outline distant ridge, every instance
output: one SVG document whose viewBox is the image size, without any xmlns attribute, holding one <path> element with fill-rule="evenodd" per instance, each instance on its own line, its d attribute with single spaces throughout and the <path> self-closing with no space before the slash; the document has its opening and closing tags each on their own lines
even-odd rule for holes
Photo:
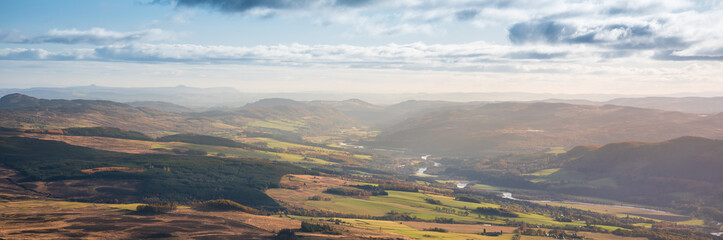
<svg viewBox="0 0 723 240">
<path fill-rule="evenodd" d="M 562 147 L 569 148 L 582 144 L 602 144 L 627 140 L 658 141 L 689 135 L 717 138 L 723 138 L 723 129 L 716 116 L 703 116 L 678 112 L 610 105 L 597 106 L 591 105 L 576 105 L 560 103 L 526 102 L 503 102 L 461 107 L 452 107 L 412 117 L 387 128 L 378 136 L 374 145 L 403 148 L 415 152 L 463 156 L 495 155 L 514 153 L 530 153 L 544 150 L 550 147 Z"/>
<path fill-rule="evenodd" d="M 128 104 L 135 107 L 141 107 L 150 108 L 167 112 L 173 112 L 177 113 L 188 112 L 193 112 L 194 110 L 183 106 L 167 102 L 157 101 L 136 101 L 127 103 Z"/>
<path fill-rule="evenodd" d="M 10 109 L 33 108 L 66 108 L 77 107 L 100 106 L 107 106 L 130 107 L 130 105 L 110 101 L 98 100 L 66 100 L 56 99 L 52 100 L 44 99 L 40 99 L 17 93 L 4 96 L 0 99 L 0 109 Z"/>
</svg>

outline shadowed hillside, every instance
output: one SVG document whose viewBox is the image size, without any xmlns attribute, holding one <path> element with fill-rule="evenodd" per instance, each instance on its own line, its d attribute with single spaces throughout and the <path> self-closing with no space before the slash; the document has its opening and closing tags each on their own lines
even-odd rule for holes
<svg viewBox="0 0 723 240">
<path fill-rule="evenodd" d="M 688 206 L 700 204 L 714 206 L 719 210 L 723 209 L 723 173 L 723 141 L 696 137 L 683 137 L 657 143 L 635 142 L 625 142 L 609 144 L 599 147 L 575 148 L 570 152 L 561 156 L 568 163 L 558 172 L 550 176 L 551 179 L 561 180 L 564 184 L 556 187 L 561 191 L 616 199 L 626 201 L 667 206 Z"/>
</svg>

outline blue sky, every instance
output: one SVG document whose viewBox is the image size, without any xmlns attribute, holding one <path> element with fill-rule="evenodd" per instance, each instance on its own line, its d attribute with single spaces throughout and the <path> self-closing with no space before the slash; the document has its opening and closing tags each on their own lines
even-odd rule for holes
<svg viewBox="0 0 723 240">
<path fill-rule="evenodd" d="M 196 0 L 62 1 L 2 0 L 0 4 L 0 84 L 2 88 L 56 86 L 96 85 L 130 87 L 186 85 L 200 87 L 231 86 L 243 91 L 264 92 L 321 91 L 350 92 L 525 92 L 645 94 L 723 91 L 723 3 L 719 1 L 648 1 L 480 0 L 408 0 L 392 1 L 370 0 Z"/>
</svg>

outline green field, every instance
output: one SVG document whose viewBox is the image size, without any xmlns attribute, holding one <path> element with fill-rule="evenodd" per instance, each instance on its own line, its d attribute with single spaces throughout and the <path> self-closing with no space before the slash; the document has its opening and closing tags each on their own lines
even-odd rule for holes
<svg viewBox="0 0 723 240">
<path fill-rule="evenodd" d="M 534 176 L 547 176 L 552 174 L 560 170 L 560 168 L 552 168 L 548 169 L 544 169 L 533 173 L 523 174 L 521 175 Z"/>
<path fill-rule="evenodd" d="M 562 154 L 566 153 L 566 152 L 564 147 L 550 147 L 547 152 L 544 153 L 551 154 Z"/>
<path fill-rule="evenodd" d="M 427 220 L 432 220 L 438 217 L 451 218 L 456 221 L 469 222 L 481 222 L 495 224 L 503 224 L 505 219 L 512 219 L 536 225 L 540 225 L 563 226 L 567 225 L 578 226 L 585 226 L 585 221 L 578 221 L 570 223 L 565 223 L 556 221 L 552 218 L 536 214 L 529 214 L 519 213 L 519 218 L 493 217 L 481 216 L 481 218 L 471 212 L 466 216 L 459 215 L 452 213 L 436 211 L 437 207 L 442 208 L 453 209 L 457 212 L 462 212 L 480 207 L 486 207 L 499 208 L 499 205 L 484 203 L 473 203 L 457 201 L 449 197 L 420 193 L 393 191 L 386 191 L 390 194 L 387 196 L 372 196 L 367 199 L 355 198 L 334 198 L 330 201 L 308 201 L 304 202 L 305 205 L 337 212 L 362 215 L 381 216 L 391 211 L 403 213 L 408 213 L 419 218 Z M 430 198 L 440 201 L 440 205 L 429 204 L 424 200 Z M 610 231 L 617 229 L 617 227 L 605 226 L 599 226 Z"/>
<path fill-rule="evenodd" d="M 295 132 L 301 128 L 307 127 L 305 123 L 300 121 L 295 121 L 273 120 L 264 120 L 262 121 L 257 121 L 251 122 L 247 125 L 254 127 L 273 129 L 281 130 L 284 131 Z"/>
<path fill-rule="evenodd" d="M 302 156 L 294 154 L 270 152 L 227 147 L 195 144 L 176 142 L 165 142 L 163 143 L 153 143 L 152 148 L 160 148 L 170 150 L 176 148 L 184 148 L 205 151 L 211 155 L 215 155 L 219 153 L 223 153 L 227 156 L 238 157 L 245 157 L 263 159 L 286 162 L 299 163 L 307 163 L 324 165 L 335 164 L 318 158 L 306 158 Z"/>
</svg>

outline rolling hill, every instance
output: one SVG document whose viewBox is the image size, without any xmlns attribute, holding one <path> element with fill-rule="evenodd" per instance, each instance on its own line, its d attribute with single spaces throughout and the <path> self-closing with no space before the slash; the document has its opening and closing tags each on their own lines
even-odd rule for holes
<svg viewBox="0 0 723 240">
<path fill-rule="evenodd" d="M 570 148 L 577 145 L 596 144 L 633 140 L 648 141 L 659 141 L 688 135 L 715 138 L 723 138 L 723 129 L 715 120 L 716 116 L 705 117 L 694 114 L 609 105 L 597 106 L 556 103 L 524 103 L 507 102 L 482 105 L 477 107 L 449 108 L 408 119 L 384 130 L 372 144 L 379 146 L 388 146 L 407 149 L 419 153 L 462 156 L 469 155 L 493 155 L 511 153 L 526 153 L 542 151 L 550 147 L 563 147 Z"/>
<path fill-rule="evenodd" d="M 0 98 L 0 126 L 11 128 L 42 129 L 56 129 L 76 127 L 89 127 L 100 126 L 113 127 L 141 132 L 154 136 L 163 136 L 171 132 L 219 135 L 224 137 L 247 130 L 251 130 L 283 134 L 300 135 L 329 134 L 343 128 L 350 128 L 359 125 L 356 121 L 333 108 L 321 106 L 314 106 L 301 102 L 273 99 L 250 104 L 244 108 L 221 111 L 193 112 L 169 112 L 143 107 L 135 107 L 127 104 L 98 100 L 54 100 L 40 99 L 20 94 L 11 94 Z"/>
<path fill-rule="evenodd" d="M 643 108 L 659 109 L 669 111 L 678 111 L 682 112 L 706 114 L 723 112 L 723 97 L 712 97 L 708 98 L 704 97 L 683 97 L 679 98 L 669 97 L 647 97 L 645 98 L 618 98 L 606 102 L 606 104 L 610 104 L 624 106 L 629 106 Z"/>
<path fill-rule="evenodd" d="M 669 206 L 704 205 L 716 207 L 719 211 L 723 209 L 723 173 L 723 140 L 716 140 L 687 136 L 661 142 L 622 142 L 590 147 L 576 147 L 570 153 L 560 156 L 568 163 L 560 170 L 549 177 L 563 182 L 555 187 L 560 191 L 579 194 L 584 194 L 632 202 Z"/>
<path fill-rule="evenodd" d="M 167 112 L 181 113 L 184 112 L 193 112 L 194 110 L 183 106 L 171 103 L 159 101 L 135 101 L 133 102 L 126 103 L 134 107 L 141 107 L 154 109 Z"/>
<path fill-rule="evenodd" d="M 148 133 L 155 133 L 165 131 L 172 131 L 180 129 L 199 129 L 183 121 L 184 117 L 180 115 L 147 108 L 138 108 L 125 104 L 108 101 L 96 100 L 55 100 L 39 99 L 20 94 L 11 94 L 0 98 L 0 125 L 13 128 L 28 128 L 51 129 L 77 127 L 104 126 L 114 127 Z"/>
<path fill-rule="evenodd" d="M 640 98 L 618 98 L 602 102 L 586 100 L 554 99 L 548 99 L 539 102 L 560 103 L 564 103 L 580 105 L 603 105 L 608 104 L 613 105 L 634 107 L 643 108 L 656 109 L 668 111 L 675 111 L 688 113 L 707 114 L 713 114 L 723 112 L 723 97 L 644 97 Z"/>
</svg>

